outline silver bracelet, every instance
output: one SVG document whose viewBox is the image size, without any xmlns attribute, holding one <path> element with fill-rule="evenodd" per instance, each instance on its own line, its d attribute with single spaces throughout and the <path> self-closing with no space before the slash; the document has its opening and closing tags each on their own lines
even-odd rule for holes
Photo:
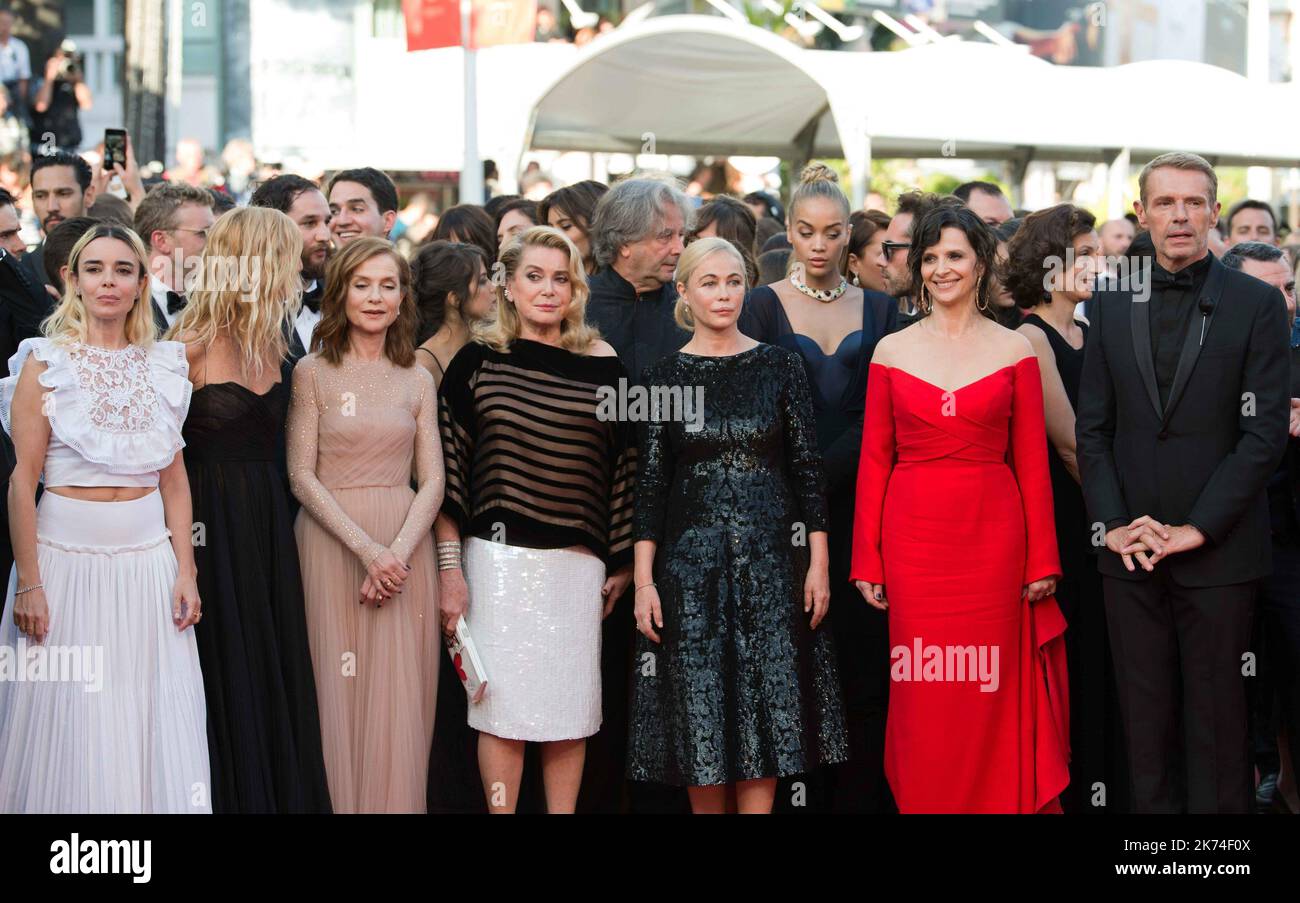
<svg viewBox="0 0 1300 903">
<path fill-rule="evenodd" d="M 654 587 L 658 585 L 652 581 L 638 586 L 634 586 L 634 592 L 638 591 L 643 588 Z"/>
<path fill-rule="evenodd" d="M 43 588 L 43 583 L 40 583 L 28 586 L 24 588 L 15 589 L 15 596 L 29 592 L 34 590 Z"/>
</svg>

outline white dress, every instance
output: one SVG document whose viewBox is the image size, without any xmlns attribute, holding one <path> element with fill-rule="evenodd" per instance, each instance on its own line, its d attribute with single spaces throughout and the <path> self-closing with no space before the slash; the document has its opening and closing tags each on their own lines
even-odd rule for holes
<svg viewBox="0 0 1300 903">
<path fill-rule="evenodd" d="M 49 614 L 49 634 L 39 646 L 18 631 L 13 619 L 16 568 L 11 572 L 0 632 L 0 812 L 137 813 L 202 813 L 211 811 L 205 699 L 193 629 L 178 632 L 172 619 L 172 593 L 178 569 L 158 491 L 125 503 L 82 501 L 46 491 L 37 506 L 37 556 Z M 25 340 L 9 363 L 11 376 L 0 381 L 0 421 L 12 436 L 11 406 L 19 372 L 30 355 L 48 365 L 40 377 L 51 434 L 42 481 L 48 486 L 157 486 L 159 472 L 182 448 L 181 427 L 191 398 L 183 345 L 172 341 L 114 351 L 38 338 Z"/>
</svg>

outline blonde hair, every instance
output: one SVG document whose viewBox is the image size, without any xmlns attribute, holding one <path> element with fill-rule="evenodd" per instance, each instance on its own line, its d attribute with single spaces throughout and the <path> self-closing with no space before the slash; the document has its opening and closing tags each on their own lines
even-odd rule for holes
<svg viewBox="0 0 1300 903">
<path fill-rule="evenodd" d="M 1170 152 L 1156 157 L 1144 166 L 1139 175 L 1139 197 L 1143 204 L 1147 204 L 1147 182 L 1151 173 L 1157 169 L 1166 167 L 1179 169 L 1200 171 L 1207 176 L 1209 183 L 1209 201 L 1212 205 L 1217 199 L 1217 175 L 1212 165 L 1204 158 L 1196 154 L 1187 152 Z"/>
<path fill-rule="evenodd" d="M 687 246 L 679 257 L 673 280 L 682 286 L 688 286 L 691 278 L 697 269 L 707 257 L 718 252 L 727 253 L 739 266 L 739 270 L 747 291 L 748 287 L 747 269 L 743 254 L 728 240 L 717 236 L 698 239 Z M 695 323 L 684 294 L 680 291 L 674 307 L 674 320 L 682 329 L 693 330 Z"/>
<path fill-rule="evenodd" d="M 102 238 L 111 238 L 122 242 L 130 248 L 137 262 L 139 275 L 135 299 L 131 309 L 127 314 L 124 326 L 125 339 L 130 344 L 148 348 L 156 338 L 149 286 L 148 256 L 142 242 L 132 230 L 116 223 L 102 222 L 91 227 L 75 244 L 70 252 L 67 265 L 68 273 L 63 295 L 57 307 L 41 324 L 42 333 L 57 343 L 86 342 L 88 335 L 88 313 L 76 282 L 82 254 L 89 243 Z"/>
<path fill-rule="evenodd" d="M 840 207 L 846 224 L 850 217 L 850 206 L 848 198 L 838 184 L 838 175 L 834 170 L 822 163 L 810 163 L 801 172 L 799 185 L 794 192 L 790 204 L 788 220 L 791 225 L 795 222 L 795 211 L 801 202 L 815 198 L 823 198 L 831 201 Z"/>
<path fill-rule="evenodd" d="M 234 210 L 215 221 L 199 260 L 199 267 L 188 293 L 188 303 L 168 333 L 168 337 L 208 346 L 222 333 L 228 336 L 238 351 L 245 368 L 259 379 L 267 362 L 286 359 L 288 348 L 284 326 L 300 308 L 302 291 L 299 271 L 302 248 L 301 232 L 288 216 L 271 208 L 247 207 Z M 251 276 L 251 285 L 244 284 L 244 276 Z"/>
<path fill-rule="evenodd" d="M 505 298 L 506 287 L 521 263 L 526 249 L 532 247 L 559 250 L 567 254 L 569 279 L 572 293 L 570 305 L 560 328 L 560 347 L 577 354 L 586 354 L 600 337 L 599 331 L 585 322 L 585 310 L 589 294 L 589 287 L 581 254 L 573 243 L 561 232 L 549 226 L 536 226 L 519 233 L 501 249 L 498 265 L 492 268 L 498 298 L 494 313 L 473 326 L 473 339 L 501 353 L 507 353 L 512 342 L 520 336 L 522 323 L 514 304 Z"/>
</svg>

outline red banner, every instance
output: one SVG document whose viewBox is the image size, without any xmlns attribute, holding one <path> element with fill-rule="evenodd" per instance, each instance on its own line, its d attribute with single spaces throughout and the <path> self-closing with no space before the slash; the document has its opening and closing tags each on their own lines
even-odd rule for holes
<svg viewBox="0 0 1300 903">
<path fill-rule="evenodd" d="M 536 0 L 472 0 L 471 25 L 471 47 L 475 49 L 503 44 L 532 42 L 534 38 L 536 17 Z M 403 0 L 403 10 L 406 27 L 408 52 L 461 45 L 460 0 Z"/>
<path fill-rule="evenodd" d="M 402 0 L 408 52 L 444 47 L 459 46 L 461 42 L 461 24 L 458 0 Z"/>
</svg>

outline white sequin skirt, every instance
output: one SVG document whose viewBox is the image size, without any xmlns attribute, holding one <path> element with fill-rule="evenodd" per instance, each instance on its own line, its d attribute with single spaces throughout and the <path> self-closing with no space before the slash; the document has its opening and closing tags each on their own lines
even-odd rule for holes
<svg viewBox="0 0 1300 903">
<path fill-rule="evenodd" d="M 37 509 L 37 556 L 49 613 L 49 632 L 41 646 L 19 633 L 13 619 L 15 585 L 12 570 L 0 631 L 0 813 L 205 813 L 211 811 L 205 698 L 193 627 L 179 633 L 172 619 L 172 595 L 178 564 L 167 534 L 159 492 L 123 503 L 85 501 L 45 492 Z"/>
<path fill-rule="evenodd" d="M 469 705 L 468 723 L 472 728 L 501 738 L 543 742 L 585 738 L 598 732 L 602 719 L 600 662 L 602 597 L 605 569 L 603 561 L 591 554 L 564 549 L 552 550 L 517 547 L 471 537 L 464 544 L 464 565 L 469 595 L 467 624 L 488 676 L 488 690 L 482 702 Z"/>
</svg>

